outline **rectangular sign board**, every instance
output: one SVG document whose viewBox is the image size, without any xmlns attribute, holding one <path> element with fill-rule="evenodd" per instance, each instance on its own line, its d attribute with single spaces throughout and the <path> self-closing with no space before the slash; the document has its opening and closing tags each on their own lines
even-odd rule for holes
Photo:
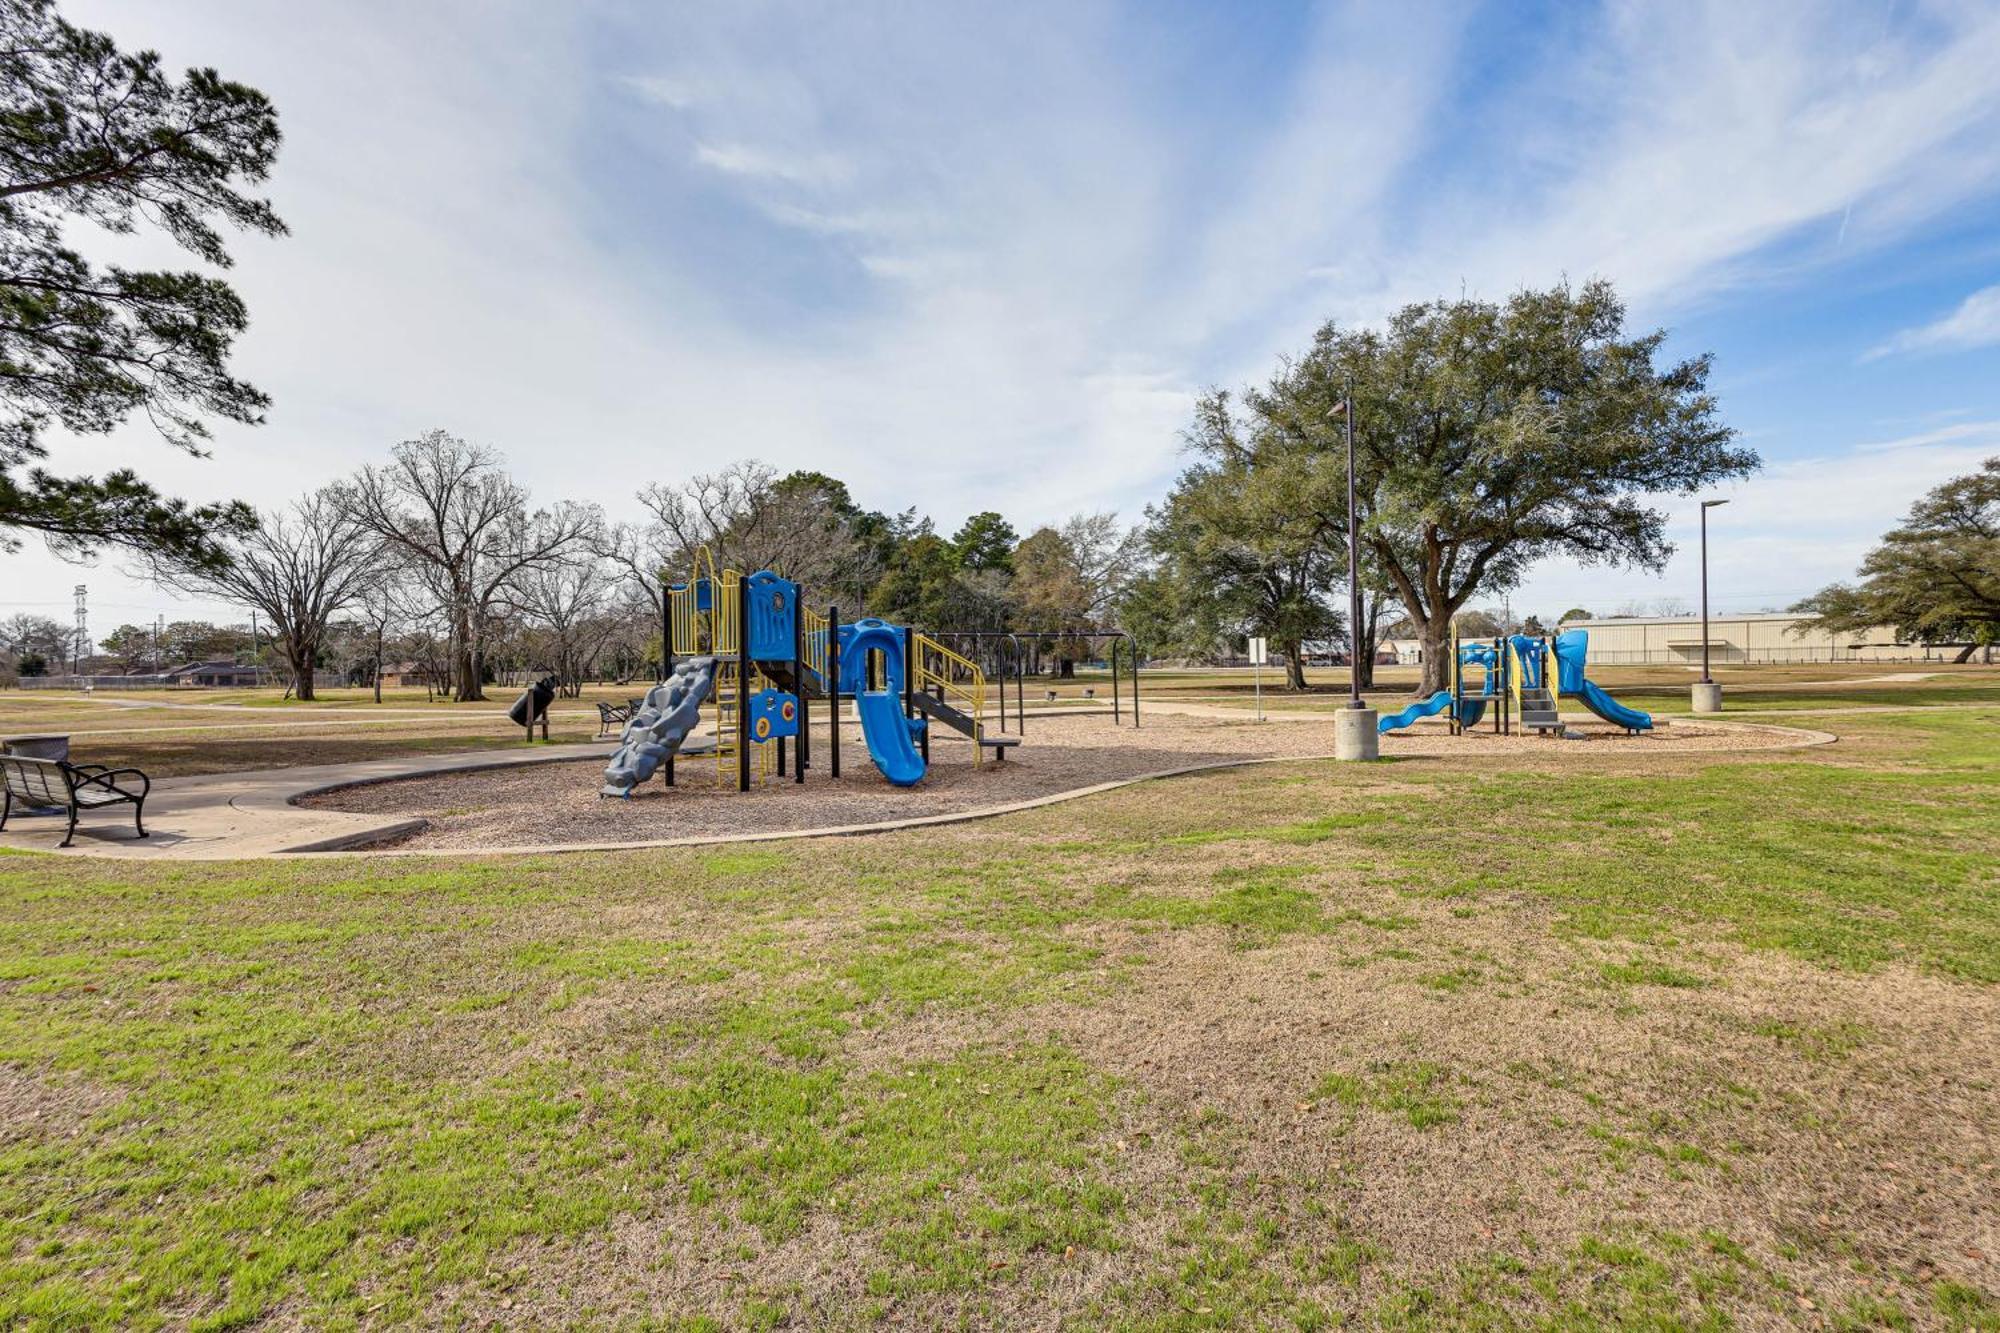
<svg viewBox="0 0 2000 1333">
<path fill-rule="evenodd" d="M 1249 654 L 1252 664 L 1260 666 L 1268 663 L 1268 652 L 1267 639 L 1263 637 L 1251 637 L 1249 641 Z"/>
</svg>

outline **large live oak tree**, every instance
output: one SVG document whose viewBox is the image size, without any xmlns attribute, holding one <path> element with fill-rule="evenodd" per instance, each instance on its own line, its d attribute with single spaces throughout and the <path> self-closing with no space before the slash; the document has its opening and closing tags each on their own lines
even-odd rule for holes
<svg viewBox="0 0 2000 1333">
<path fill-rule="evenodd" d="M 1859 584 L 1835 584 L 1794 606 L 1810 615 L 1797 628 L 1853 633 L 1890 625 L 1906 641 L 1962 644 L 1957 661 L 1967 661 L 1979 647 L 2000 642 L 2000 455 L 1986 460 L 1979 470 L 1936 487 L 1913 506 L 1903 524 L 1890 531 L 1862 561 Z"/>
<path fill-rule="evenodd" d="M 150 224 L 211 266 L 228 267 L 223 228 L 277 236 L 286 229 L 267 201 L 242 189 L 266 179 L 281 141 L 275 111 L 262 93 L 202 68 L 171 78 L 153 52 L 123 53 L 107 35 L 78 29 L 58 16 L 50 0 L 8 0 L 0 6 L 0 549 L 17 549 L 19 531 L 39 532 L 60 555 L 86 556 L 105 544 L 214 567 L 226 558 L 220 539 L 254 530 L 255 516 L 242 504 L 195 505 L 161 495 L 129 469 L 98 476 L 58 476 L 40 466 L 51 424 L 81 435 L 102 435 L 141 411 L 171 445 L 202 454 L 210 417 L 258 424 L 269 400 L 227 369 L 232 342 L 248 326 L 245 305 L 227 283 L 207 274 L 96 267 L 68 243 L 79 223 L 120 234 Z"/>
<path fill-rule="evenodd" d="M 1655 495 L 1693 491 L 1758 467 L 1755 451 L 1737 447 L 1706 386 L 1711 360 L 1705 355 L 1662 367 L 1655 363 L 1665 333 L 1626 334 L 1624 309 L 1608 281 L 1519 293 L 1502 304 L 1464 299 L 1405 306 L 1382 332 L 1323 326 L 1306 356 L 1285 365 L 1267 388 L 1246 393 L 1242 404 L 1259 429 L 1339 456 L 1343 448 L 1333 410 L 1352 382 L 1357 422 L 1357 498 L 1363 553 L 1401 602 L 1424 647 L 1423 691 L 1445 687 L 1451 621 L 1475 594 L 1512 587 L 1535 560 L 1549 557 L 1659 569 L 1672 551 Z"/>
<path fill-rule="evenodd" d="M 1148 542 L 1185 602 L 1190 594 L 1214 603 L 1195 617 L 1228 625 L 1238 633 L 1268 637 L 1285 657 L 1287 688 L 1304 690 L 1304 643 L 1344 632 L 1344 618 L 1336 607 L 1345 594 L 1345 460 L 1318 447 L 1315 440 L 1272 425 L 1254 414 L 1246 422 L 1235 413 L 1225 391 L 1204 395 L 1185 440 L 1195 459 L 1162 504 L 1149 510 Z"/>
</svg>

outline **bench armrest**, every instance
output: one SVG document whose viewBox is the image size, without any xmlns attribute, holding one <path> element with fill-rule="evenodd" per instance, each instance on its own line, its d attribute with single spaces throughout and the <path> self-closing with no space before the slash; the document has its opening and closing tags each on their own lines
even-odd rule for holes
<svg viewBox="0 0 2000 1333">
<path fill-rule="evenodd" d="M 145 773 L 135 768 L 108 769 L 102 766 L 90 766 L 91 772 L 72 765 L 71 770 L 76 777 L 73 788 L 88 786 L 99 787 L 134 800 L 142 800 L 150 793 L 150 779 Z M 138 791 L 134 793 L 114 780 L 128 775 L 137 778 L 141 784 Z"/>
</svg>

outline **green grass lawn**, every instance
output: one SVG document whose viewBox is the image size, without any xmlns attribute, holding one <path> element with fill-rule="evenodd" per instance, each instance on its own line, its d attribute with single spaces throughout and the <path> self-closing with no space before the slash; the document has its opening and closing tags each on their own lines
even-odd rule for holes
<svg viewBox="0 0 2000 1333">
<path fill-rule="evenodd" d="M 450 1325 L 655 1327 L 1490 1328 L 2000 1327 L 1992 1223 L 2000 1150 L 2000 707 L 1821 719 L 1842 741 L 1810 752 L 1539 772 L 1432 762 L 1252 769 L 1148 785 L 998 821 L 863 839 L 467 862 L 440 858 L 159 866 L 0 855 L 0 1324 L 29 1328 Z"/>
</svg>

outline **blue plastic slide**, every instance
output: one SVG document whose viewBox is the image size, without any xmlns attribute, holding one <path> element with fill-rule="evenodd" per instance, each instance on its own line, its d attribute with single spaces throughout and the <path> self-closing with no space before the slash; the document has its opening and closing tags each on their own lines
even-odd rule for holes
<svg viewBox="0 0 2000 1333">
<path fill-rule="evenodd" d="M 1558 682 L 1561 693 L 1577 698 L 1590 712 L 1613 725 L 1632 731 L 1650 730 L 1653 726 L 1650 714 L 1622 705 L 1585 676 L 1587 656 L 1588 631 L 1572 630 L 1558 634 L 1555 641 Z"/>
<path fill-rule="evenodd" d="M 840 628 L 840 672 L 842 692 L 853 696 L 871 758 L 884 778 L 896 786 L 913 786 L 924 778 L 927 768 L 913 738 L 924 728 L 924 719 L 905 716 L 903 695 L 905 668 L 902 629 L 875 618 L 868 618 Z M 865 689 L 870 652 L 882 653 L 882 689 Z"/>
<path fill-rule="evenodd" d="M 1450 690 L 1441 690 L 1427 699 L 1412 704 L 1398 712 L 1385 715 L 1378 720 L 1378 735 L 1408 727 L 1421 718 L 1435 715 L 1450 707 L 1453 697 Z"/>
<path fill-rule="evenodd" d="M 1621 704 L 1588 679 L 1584 679 L 1574 695 L 1584 706 L 1600 718 L 1614 725 L 1633 731 L 1651 730 L 1653 724 L 1650 715 Z"/>
</svg>

